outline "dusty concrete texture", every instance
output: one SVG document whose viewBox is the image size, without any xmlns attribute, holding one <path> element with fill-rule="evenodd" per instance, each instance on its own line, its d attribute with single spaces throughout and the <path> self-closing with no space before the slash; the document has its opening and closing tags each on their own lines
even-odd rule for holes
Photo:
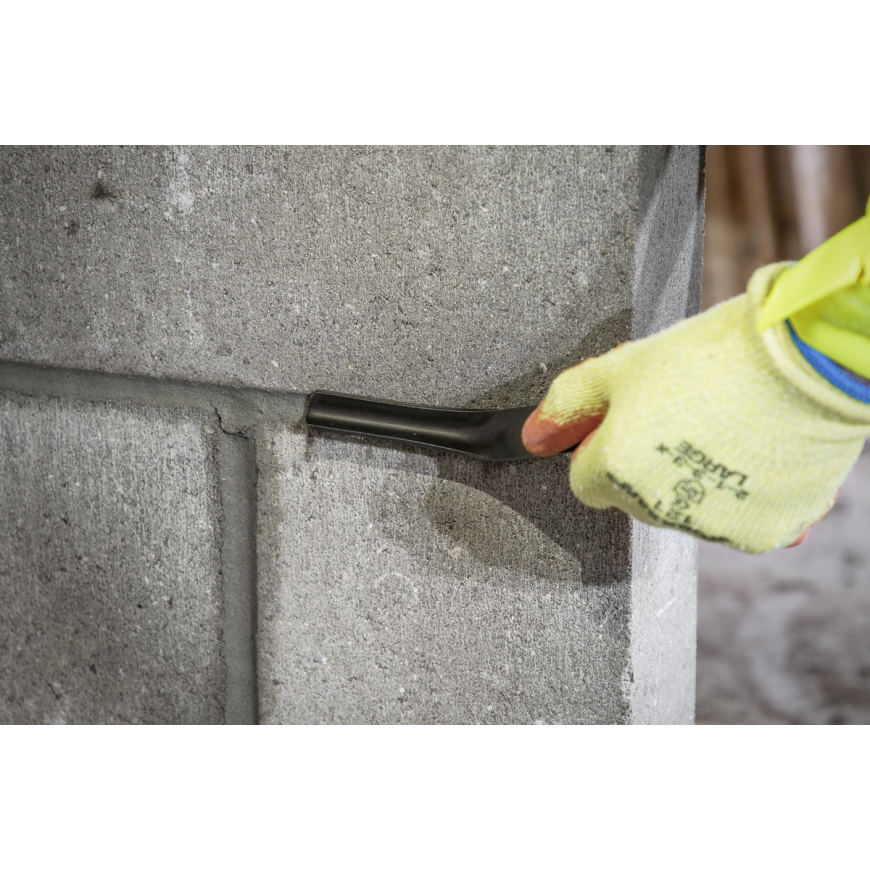
<svg viewBox="0 0 870 870">
<path fill-rule="evenodd" d="M 260 711 L 263 722 L 381 722 L 507 723 L 692 722 L 694 709 L 695 545 L 674 533 L 642 528 L 619 514 L 586 511 L 569 494 L 564 459 L 499 466 L 272 427 L 260 439 L 259 635 Z M 551 351 L 548 315 L 562 288 L 543 298 L 522 294 L 502 314 L 515 330 L 513 371 L 522 375 L 500 383 L 492 366 L 477 372 L 459 341 L 460 368 L 445 382 L 418 389 L 453 403 L 528 404 L 539 400 L 554 374 L 573 361 L 697 310 L 703 204 L 698 150 L 619 153 L 626 179 L 627 221 L 589 225 L 564 189 L 560 197 L 565 237 L 573 231 L 590 247 L 608 251 L 619 267 L 575 273 L 558 317 L 569 317 L 571 337 Z M 370 369 L 369 394 L 406 396 L 422 369 L 367 338 L 354 344 L 354 352 L 393 362 L 393 368 Z M 479 321 L 478 290 L 448 312 L 458 337 L 474 322 L 485 336 L 489 323 Z M 547 371 L 535 371 L 540 356 L 520 352 L 541 347 Z M 609 175 L 601 173 L 584 176 L 589 184 L 608 184 Z M 598 153 L 591 154 L 591 168 L 600 169 Z M 589 288 L 578 302 L 576 287 Z"/>
<path fill-rule="evenodd" d="M 627 337 L 636 252 L 665 279 L 695 239 L 698 150 L 624 147 L 409 148 L 31 148 L 0 148 L 0 358 L 53 365 L 306 392 L 321 388 L 421 402 L 481 403 L 494 396 L 509 402 L 515 380 L 541 388 L 547 378 L 541 367 L 564 366 Z M 643 284 L 653 308 L 675 287 Z M 680 186 L 661 185 L 663 175 Z"/>
<path fill-rule="evenodd" d="M 694 707 L 695 603 L 695 543 L 684 535 L 647 528 L 614 512 L 591 511 L 577 504 L 566 485 L 567 458 L 493 465 L 406 448 L 394 449 L 282 430 L 261 438 L 259 660 L 261 721 L 268 723 L 569 724 L 692 722 Z"/>
<path fill-rule="evenodd" d="M 697 545 L 694 539 L 676 532 L 656 529 L 631 520 L 631 545 L 630 700 L 630 721 L 634 724 L 673 723 L 690 724 L 694 721 L 696 670 L 697 580 Z"/>
<path fill-rule="evenodd" d="M 0 395 L 0 527 L 3 554 L 0 573 L 0 723 L 210 723 L 224 720 L 225 672 L 220 646 L 222 628 L 220 564 L 217 535 L 219 495 L 207 423 L 203 415 L 96 405 L 71 400 L 30 398 L 7 392 Z"/>
<path fill-rule="evenodd" d="M 6 148 L 0 149 L 0 361 L 0 378 L 25 392 L 107 404 L 91 411 L 98 421 L 129 395 L 159 432 L 165 404 L 176 420 L 216 420 L 215 522 L 234 530 L 223 564 L 236 578 L 227 585 L 226 668 L 226 718 L 274 722 L 689 722 L 694 706 L 694 545 L 669 532 L 644 529 L 621 515 L 586 511 L 569 494 L 564 459 L 501 466 L 308 434 L 301 425 L 305 393 L 318 388 L 463 407 L 534 404 L 561 368 L 697 311 L 703 222 L 703 152 L 696 148 Z M 167 476 L 132 501 L 146 514 L 152 501 L 166 515 L 185 500 Z M 83 426 L 65 436 L 67 465 L 81 476 L 97 446 Z M 134 653 L 143 668 L 168 641 L 155 630 Z M 250 683 L 254 652 L 244 633 L 256 617 L 259 698 Z M 38 486 L 24 525 L 38 530 L 42 492 Z M 173 526 L 188 572 L 203 567 Z M 141 445 L 158 465 L 170 462 L 148 435 Z M 19 614 L 39 608 L 19 592 Z M 258 581 L 258 601 L 249 595 L 252 575 Z M 140 709 L 117 716 L 143 719 Z"/>
<path fill-rule="evenodd" d="M 566 460 L 494 464 L 327 438 L 311 438 L 285 429 L 263 439 L 260 510 L 265 530 L 260 540 L 260 709 L 263 722 L 362 723 L 598 723 L 626 721 L 629 715 L 627 655 L 630 587 L 627 522 L 617 515 L 579 510 L 565 484 Z"/>
<path fill-rule="evenodd" d="M 806 542 L 799 547 L 760 556 L 752 556 L 702 543 L 700 553 L 697 697 L 698 722 L 730 724 L 870 724 L 870 543 L 867 532 L 870 515 L 870 450 L 866 447 L 830 514 L 812 530 Z"/>
</svg>

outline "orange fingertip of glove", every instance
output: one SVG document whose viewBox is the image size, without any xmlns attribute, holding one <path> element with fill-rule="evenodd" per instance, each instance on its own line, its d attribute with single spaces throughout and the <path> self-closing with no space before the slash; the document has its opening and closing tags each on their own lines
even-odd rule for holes
<svg viewBox="0 0 870 870">
<path fill-rule="evenodd" d="M 604 419 L 604 413 L 589 416 L 561 425 L 547 418 L 541 417 L 542 402 L 532 413 L 526 421 L 522 430 L 522 440 L 525 447 L 532 454 L 541 457 L 553 456 L 579 444 L 597 429 Z"/>
</svg>

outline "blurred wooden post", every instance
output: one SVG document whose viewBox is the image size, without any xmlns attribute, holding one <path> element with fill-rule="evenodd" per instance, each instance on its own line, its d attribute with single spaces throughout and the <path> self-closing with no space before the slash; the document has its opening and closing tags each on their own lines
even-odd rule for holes
<svg viewBox="0 0 870 870">
<path fill-rule="evenodd" d="M 765 159 L 765 146 L 752 145 L 733 149 L 736 153 L 738 168 L 738 175 L 744 210 L 744 257 L 753 264 L 750 271 L 754 271 L 756 263 L 768 263 L 776 260 L 776 243 L 771 199 L 770 178 Z"/>
<path fill-rule="evenodd" d="M 702 309 L 706 309 L 727 299 L 734 295 L 734 288 L 739 285 L 740 222 L 732 190 L 734 178 L 730 171 L 726 146 L 709 146 L 707 150 L 706 167 L 706 202 L 705 235 L 702 281 Z"/>
<path fill-rule="evenodd" d="M 753 146 L 708 146 L 706 168 L 707 208 L 703 273 L 702 308 L 706 309 L 743 291 L 753 270 L 770 262 L 798 259 L 864 213 L 870 186 L 870 146 Z"/>
<path fill-rule="evenodd" d="M 707 154 L 707 195 L 706 232 L 702 297 L 702 307 L 707 308 L 742 292 L 753 269 L 777 259 L 777 240 L 772 185 L 764 146 L 709 146 Z"/>
<path fill-rule="evenodd" d="M 855 192 L 850 163 L 850 156 L 846 148 L 834 146 L 791 146 L 790 157 L 797 209 L 797 216 L 802 256 L 856 219 Z"/>
</svg>

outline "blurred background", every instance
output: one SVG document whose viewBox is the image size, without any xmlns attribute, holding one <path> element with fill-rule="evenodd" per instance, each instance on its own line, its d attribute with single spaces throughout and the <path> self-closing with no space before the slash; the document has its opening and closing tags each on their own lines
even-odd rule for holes
<svg viewBox="0 0 870 870">
<path fill-rule="evenodd" d="M 866 447 L 830 514 L 814 529 L 801 547 L 753 557 L 720 546 L 701 543 L 699 553 L 698 658 L 696 720 L 700 724 L 870 724 L 870 450 Z M 755 268 L 775 261 L 797 259 L 863 214 L 870 194 L 870 146 L 708 146 L 706 176 L 707 187 L 702 309 L 743 292 Z"/>
</svg>

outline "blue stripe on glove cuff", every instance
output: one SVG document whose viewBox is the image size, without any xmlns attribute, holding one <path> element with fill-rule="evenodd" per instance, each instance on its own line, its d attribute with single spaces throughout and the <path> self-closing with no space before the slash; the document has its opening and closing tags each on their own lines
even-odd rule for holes
<svg viewBox="0 0 870 870">
<path fill-rule="evenodd" d="M 862 402 L 870 404 L 870 385 L 866 384 L 838 365 L 828 357 L 801 340 L 796 333 L 790 321 L 786 320 L 787 324 L 794 342 L 808 363 L 820 374 L 835 386 L 852 397 Z"/>
</svg>

